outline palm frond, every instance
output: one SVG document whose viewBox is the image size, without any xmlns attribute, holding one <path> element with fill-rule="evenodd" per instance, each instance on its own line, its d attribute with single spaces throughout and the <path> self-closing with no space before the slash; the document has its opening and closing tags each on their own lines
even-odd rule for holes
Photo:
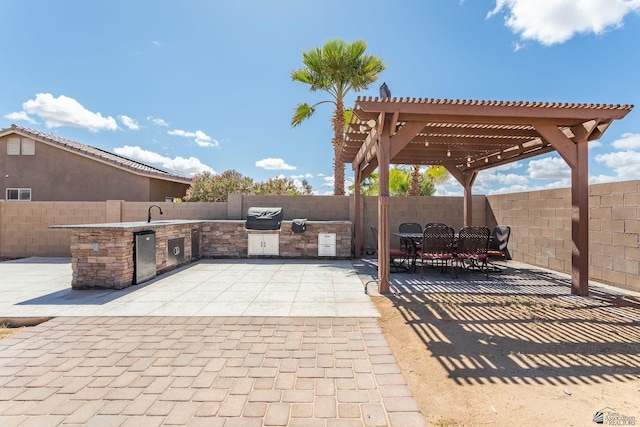
<svg viewBox="0 0 640 427">
<path fill-rule="evenodd" d="M 300 103 L 296 108 L 293 116 L 291 122 L 291 127 L 295 127 L 301 124 L 303 121 L 312 116 L 315 111 L 315 108 L 306 103 Z"/>
</svg>

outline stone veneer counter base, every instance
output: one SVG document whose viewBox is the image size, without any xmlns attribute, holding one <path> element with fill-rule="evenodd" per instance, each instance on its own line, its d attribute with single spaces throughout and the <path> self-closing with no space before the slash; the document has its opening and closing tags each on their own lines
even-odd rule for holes
<svg viewBox="0 0 640 427">
<path fill-rule="evenodd" d="M 336 234 L 336 244 L 335 257 L 323 257 L 321 258 L 347 259 L 352 257 L 352 223 L 348 221 L 307 221 L 306 231 L 302 233 L 293 233 L 290 221 L 283 221 L 280 230 L 246 230 L 245 220 L 169 220 L 164 221 L 63 225 L 52 225 L 51 229 L 69 229 L 73 231 L 71 242 L 72 268 L 72 289 L 89 289 L 100 288 L 121 289 L 134 284 L 135 267 L 134 254 L 134 233 L 145 231 L 154 231 L 156 236 L 156 273 L 160 274 L 197 259 L 192 253 L 192 231 L 196 230 L 200 237 L 198 251 L 201 256 L 207 258 L 246 258 L 248 254 L 248 234 L 279 234 L 279 255 L 270 258 L 318 258 L 318 235 L 322 233 Z M 184 238 L 184 261 L 171 264 L 168 252 L 168 244 L 170 240 Z"/>
</svg>

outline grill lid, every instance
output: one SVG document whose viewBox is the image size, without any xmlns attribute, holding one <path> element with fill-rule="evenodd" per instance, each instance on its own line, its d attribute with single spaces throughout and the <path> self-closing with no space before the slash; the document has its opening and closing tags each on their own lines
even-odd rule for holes
<svg viewBox="0 0 640 427">
<path fill-rule="evenodd" d="M 281 228 L 281 224 L 283 217 L 282 207 L 250 207 L 247 213 L 246 228 L 256 230 L 278 230 Z"/>
</svg>

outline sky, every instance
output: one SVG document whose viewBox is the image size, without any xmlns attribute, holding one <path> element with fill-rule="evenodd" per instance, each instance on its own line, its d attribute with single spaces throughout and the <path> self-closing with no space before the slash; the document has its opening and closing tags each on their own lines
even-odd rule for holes
<svg viewBox="0 0 640 427">
<path fill-rule="evenodd" d="M 308 86 L 291 80 L 290 72 L 302 66 L 302 53 L 334 39 L 366 41 L 367 53 L 382 58 L 387 68 L 369 89 L 348 95 L 344 105 L 352 107 L 357 96 L 378 96 L 381 82 L 386 82 L 395 97 L 640 105 L 640 0 L 323 0 L 309 3 L 289 0 L 91 0 L 1 0 L 0 50 L 4 55 L 0 71 L 0 129 L 15 124 L 87 144 L 185 176 L 207 171 L 221 173 L 232 168 L 257 182 L 280 176 L 309 182 L 317 195 L 333 193 L 333 150 L 331 144 L 331 104 L 320 104 L 313 116 L 294 129 L 290 124 L 296 104 L 331 100 L 327 93 L 309 91 Z M 614 123 L 601 139 L 589 144 L 590 184 L 640 179 L 640 106 Z M 570 169 L 555 152 L 481 172 L 473 188 L 474 194 L 497 194 L 570 186 Z M 437 187 L 437 195 L 462 195 L 462 187 L 454 179 Z M 346 165 L 347 186 L 354 181 L 351 164 Z"/>
</svg>

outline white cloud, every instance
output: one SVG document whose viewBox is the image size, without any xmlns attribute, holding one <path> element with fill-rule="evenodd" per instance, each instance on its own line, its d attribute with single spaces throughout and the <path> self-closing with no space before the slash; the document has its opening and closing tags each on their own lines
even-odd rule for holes
<svg viewBox="0 0 640 427">
<path fill-rule="evenodd" d="M 599 35 L 613 28 L 622 27 L 623 17 L 629 13 L 640 11 L 640 1 L 635 0 L 497 0 L 495 8 L 487 14 L 487 19 L 499 13 L 504 13 L 506 26 L 520 36 L 522 40 L 534 40 L 548 46 L 567 41 L 577 34 L 594 34 Z M 522 48 L 519 43 L 515 49 Z"/>
<path fill-rule="evenodd" d="M 594 140 L 596 141 L 590 141 L 588 144 L 588 150 L 593 150 L 591 149 L 603 147 L 603 144 L 598 140 Z"/>
<path fill-rule="evenodd" d="M 159 118 L 154 118 L 153 116 L 149 116 L 148 115 L 147 120 L 158 126 L 167 127 L 168 127 L 168 123 L 163 119 Z"/>
<path fill-rule="evenodd" d="M 463 190 L 459 185 L 458 189 L 452 190 L 447 188 L 443 186 L 437 186 L 436 189 L 435 196 L 463 196 Z"/>
<path fill-rule="evenodd" d="M 517 161 L 515 162 L 508 163 L 501 165 L 497 166 L 491 169 L 491 170 L 496 171 L 503 171 L 515 169 L 518 169 L 524 166 L 521 162 Z"/>
<path fill-rule="evenodd" d="M 181 130 L 180 128 L 175 130 L 171 130 L 167 132 L 170 135 L 178 136 L 186 138 L 193 138 L 197 145 L 201 147 L 218 147 L 219 143 L 217 140 L 213 139 L 200 130 L 196 130 L 195 132 Z"/>
<path fill-rule="evenodd" d="M 311 178 L 313 178 L 313 175 L 309 173 L 305 173 L 307 174 L 293 175 L 291 175 L 290 178 L 293 179 Z"/>
<path fill-rule="evenodd" d="M 495 189 L 492 190 L 487 193 L 488 195 L 501 194 L 507 194 L 511 193 L 531 191 L 530 187 L 526 185 L 512 185 L 510 186 L 502 187 Z"/>
<path fill-rule="evenodd" d="M 282 159 L 278 158 L 267 158 L 255 162 L 255 166 L 268 170 L 295 170 L 297 167 L 289 165 Z"/>
<path fill-rule="evenodd" d="M 522 175 L 510 173 L 508 174 L 500 173 L 495 170 L 484 170 L 479 173 L 474 185 L 474 190 L 487 191 L 497 185 L 503 185 L 510 186 L 519 185 L 526 186 L 529 182 L 529 178 Z"/>
<path fill-rule="evenodd" d="M 633 150 L 640 149 L 640 134 L 628 133 L 624 133 L 621 138 L 617 140 L 612 143 L 613 147 L 618 149 L 625 150 Z"/>
<path fill-rule="evenodd" d="M 550 157 L 542 159 L 529 161 L 528 172 L 532 179 L 545 179 L 549 180 L 554 179 L 561 179 L 570 177 L 571 173 L 570 168 L 564 160 L 558 157 Z"/>
<path fill-rule="evenodd" d="M 140 127 L 136 120 L 124 115 L 119 116 L 119 117 L 121 121 L 125 126 L 131 130 L 138 130 L 141 128 Z"/>
<path fill-rule="evenodd" d="M 200 160 L 194 157 L 185 158 L 181 157 L 171 158 L 163 156 L 161 154 L 143 149 L 138 146 L 115 147 L 114 152 L 119 155 L 140 161 L 140 162 L 161 165 L 161 167 L 166 169 L 190 176 L 207 171 L 212 173 L 216 173 L 213 169 L 200 162 Z"/>
<path fill-rule="evenodd" d="M 588 180 L 590 185 L 593 184 L 598 184 L 602 183 L 615 182 L 620 180 L 618 177 L 599 174 L 601 175 L 593 176 L 590 175 Z"/>
<path fill-rule="evenodd" d="M 104 117 L 99 113 L 94 113 L 84 108 L 79 102 L 72 98 L 62 95 L 56 98 L 52 95 L 48 93 L 38 93 L 34 99 L 23 102 L 23 108 L 26 113 L 39 116 L 43 120 L 48 128 L 55 128 L 64 126 L 80 128 L 84 128 L 92 132 L 97 132 L 103 130 L 117 130 L 118 127 L 115 119 L 112 116 Z"/>
<path fill-rule="evenodd" d="M 13 112 L 6 115 L 4 117 L 10 120 L 15 121 L 25 121 L 31 124 L 38 124 L 38 122 L 30 117 L 26 112 L 22 111 L 18 112 Z"/>
<path fill-rule="evenodd" d="M 618 179 L 626 180 L 633 179 L 638 179 L 640 176 L 640 152 L 630 151 L 622 151 L 605 154 L 595 155 L 595 161 L 602 163 L 609 167 L 615 171 Z"/>
</svg>

